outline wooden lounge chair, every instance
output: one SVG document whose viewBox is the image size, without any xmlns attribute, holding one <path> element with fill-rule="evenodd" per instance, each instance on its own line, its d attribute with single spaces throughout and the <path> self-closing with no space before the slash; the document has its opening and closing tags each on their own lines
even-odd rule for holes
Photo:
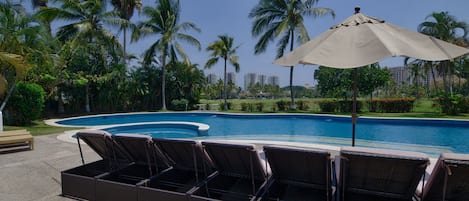
<svg viewBox="0 0 469 201">
<path fill-rule="evenodd" d="M 132 159 L 126 151 L 114 141 L 111 134 L 105 131 L 99 130 L 86 130 L 76 133 L 80 153 L 83 165 L 67 170 L 61 172 L 62 194 L 64 196 L 75 198 L 90 200 L 96 200 L 96 183 L 97 179 L 114 171 L 118 170 L 131 164 Z M 97 161 L 85 164 L 80 143 L 80 139 L 84 141 L 103 159 Z"/>
<path fill-rule="evenodd" d="M 101 177 L 97 178 L 96 187 L 96 200 L 123 201 L 138 201 L 138 196 L 137 185 L 148 180 L 152 177 L 166 171 L 171 167 L 168 164 L 167 159 L 153 142 L 151 136 L 134 134 L 118 134 L 113 136 L 113 138 L 119 146 L 123 148 L 130 156 L 132 161 L 130 165 Z"/>
<path fill-rule="evenodd" d="M 304 149 L 288 147 L 272 146 L 264 146 L 264 151 L 272 171 L 272 175 L 262 195 L 262 200 L 285 200 L 332 201 L 331 161 L 331 157 L 329 152 L 321 150 Z"/>
<path fill-rule="evenodd" d="M 214 172 L 213 166 L 211 160 L 203 149 L 201 144 L 193 140 L 173 139 L 152 138 L 156 145 L 160 148 L 170 161 L 172 169 L 165 172 L 157 176 L 140 186 L 139 191 L 139 200 L 188 200 L 188 192 L 194 187 L 205 179 Z"/>
<path fill-rule="evenodd" d="M 369 148 L 347 147 L 343 147 L 340 152 L 340 156 L 336 164 L 339 169 L 338 174 L 338 194 L 339 200 L 346 201 L 376 200 L 385 201 L 395 200 L 398 201 L 410 201 L 414 196 L 418 184 L 425 172 L 426 167 L 429 163 L 428 155 L 422 153 Z"/>
<path fill-rule="evenodd" d="M 436 164 L 424 189 L 423 197 L 422 201 L 465 201 L 469 200 L 469 154 L 444 153 L 440 155 L 439 159 Z"/>
<path fill-rule="evenodd" d="M 202 142 L 202 144 L 212 160 L 217 172 L 208 178 L 206 182 L 190 191 L 191 200 L 234 200 L 238 201 L 247 200 L 254 200 L 261 190 L 266 185 L 266 181 L 268 174 L 266 163 L 261 160 L 259 154 L 255 149 L 254 145 L 246 144 L 219 143 L 213 142 Z"/>
<path fill-rule="evenodd" d="M 8 148 L 22 146 L 28 146 L 30 150 L 34 150 L 34 140 L 33 136 L 29 133 L 29 131 L 22 129 L 24 130 L 20 130 L 4 131 L 0 132 L 0 148 Z"/>
</svg>

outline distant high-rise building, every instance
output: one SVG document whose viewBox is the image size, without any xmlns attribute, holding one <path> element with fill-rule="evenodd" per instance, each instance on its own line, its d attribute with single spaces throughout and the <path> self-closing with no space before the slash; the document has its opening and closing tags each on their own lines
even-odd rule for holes
<svg viewBox="0 0 469 201">
<path fill-rule="evenodd" d="M 257 76 L 258 80 L 257 78 L 257 83 L 258 83 L 262 86 L 263 86 L 267 84 L 267 76 L 265 75 L 261 75 L 263 74 Z"/>
<path fill-rule="evenodd" d="M 396 83 L 397 87 L 401 87 L 404 85 L 408 85 L 409 83 L 409 74 L 410 76 L 409 69 L 406 67 L 401 66 L 397 67 L 393 67 L 389 68 L 389 73 L 390 71 L 391 76 Z"/>
<path fill-rule="evenodd" d="M 217 80 L 218 82 L 217 78 L 218 79 L 216 74 L 212 73 L 211 73 L 207 76 L 208 84 L 216 84 Z"/>
<path fill-rule="evenodd" d="M 270 85 L 275 86 L 279 86 L 279 77 L 277 76 L 269 76 L 268 79 L 267 83 Z"/>
<path fill-rule="evenodd" d="M 234 72 L 230 72 L 228 73 L 227 74 L 227 84 L 236 84 L 234 85 L 238 84 L 236 82 L 236 74 Z"/>
<path fill-rule="evenodd" d="M 254 73 L 247 73 L 246 75 L 245 73 L 244 80 L 244 89 L 247 90 L 249 86 L 254 85 L 255 85 L 256 81 L 256 74 Z"/>
</svg>

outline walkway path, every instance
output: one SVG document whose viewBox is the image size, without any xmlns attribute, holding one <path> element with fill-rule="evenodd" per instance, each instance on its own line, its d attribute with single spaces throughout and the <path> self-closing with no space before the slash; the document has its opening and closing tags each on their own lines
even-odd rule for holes
<svg viewBox="0 0 469 201">
<path fill-rule="evenodd" d="M 57 135 L 42 136 L 34 137 L 35 149 L 31 151 L 24 151 L 4 154 L 0 154 L 0 201 L 66 201 L 71 200 L 61 196 L 60 172 L 67 169 L 81 165 L 81 160 L 77 144 L 64 142 L 57 139 Z M 86 146 L 82 146 L 84 151 L 85 161 L 88 162 L 98 159 L 98 155 Z"/>
</svg>

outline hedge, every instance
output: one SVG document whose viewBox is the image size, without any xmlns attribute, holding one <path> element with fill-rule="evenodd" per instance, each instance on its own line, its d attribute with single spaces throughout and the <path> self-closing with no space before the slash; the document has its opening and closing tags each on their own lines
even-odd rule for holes
<svg viewBox="0 0 469 201">
<path fill-rule="evenodd" d="M 414 106 L 415 98 L 389 98 L 385 99 L 377 99 L 370 101 L 366 101 L 369 105 L 369 111 L 371 112 L 388 113 L 402 113 L 411 112 Z"/>
<path fill-rule="evenodd" d="M 320 108 L 320 111 L 326 113 L 333 113 L 337 112 L 344 113 L 348 113 L 352 112 L 353 106 L 353 101 L 349 100 L 346 101 L 342 100 L 326 100 L 322 101 L 319 101 L 318 104 Z M 362 103 L 361 101 L 357 101 L 357 112 L 360 112 L 362 107 Z"/>
</svg>

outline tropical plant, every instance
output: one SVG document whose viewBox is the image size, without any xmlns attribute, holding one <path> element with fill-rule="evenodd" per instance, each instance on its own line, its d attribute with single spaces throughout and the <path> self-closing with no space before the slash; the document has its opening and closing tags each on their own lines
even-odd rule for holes
<svg viewBox="0 0 469 201">
<path fill-rule="evenodd" d="M 123 60 L 126 64 L 127 60 L 127 54 L 126 50 L 127 42 L 127 30 L 135 25 L 130 22 L 130 20 L 133 16 L 136 9 L 140 12 L 142 8 L 142 1 L 140 0 L 111 0 L 111 4 L 115 7 L 114 8 L 120 13 L 118 14 L 121 20 L 120 27 L 121 31 L 123 31 Z"/>
<path fill-rule="evenodd" d="M 418 25 L 418 31 L 420 32 L 434 37 L 451 43 L 457 44 L 461 44 L 465 39 L 469 31 L 469 26 L 466 22 L 458 20 L 447 12 L 433 12 L 424 19 L 428 20 Z M 439 62 L 439 71 L 443 78 L 444 86 L 446 92 L 450 91 L 450 94 L 453 94 L 453 84 L 452 75 L 454 71 L 452 64 L 448 61 Z"/>
<path fill-rule="evenodd" d="M 278 48 L 276 58 L 283 56 L 289 42 L 290 44 L 290 51 L 294 50 L 295 38 L 301 45 L 309 40 L 308 32 L 304 23 L 304 16 L 315 18 L 317 17 L 329 15 L 335 18 L 335 14 L 333 10 L 329 8 L 314 7 L 320 0 L 260 0 L 258 4 L 251 10 L 249 17 L 254 19 L 252 27 L 252 35 L 256 37 L 260 36 L 259 41 L 256 43 L 254 53 L 259 54 L 265 52 L 269 43 L 275 39 L 280 37 L 277 46 Z M 293 110 L 295 107 L 293 85 L 293 65 L 290 68 L 290 85 L 291 107 Z"/>
<path fill-rule="evenodd" d="M 134 31 L 132 35 L 132 40 L 135 41 L 143 37 L 151 35 L 159 35 L 158 39 L 144 52 L 143 65 L 149 65 L 153 62 L 160 60 L 155 58 L 156 54 L 160 53 L 162 71 L 161 88 L 162 110 L 166 110 L 166 77 L 167 59 L 174 64 L 178 59 L 178 55 L 182 57 L 185 63 L 190 64 L 189 58 L 179 41 L 184 41 L 200 49 L 201 45 L 197 39 L 190 35 L 183 33 L 183 31 L 195 30 L 195 31 L 200 32 L 196 25 L 190 22 L 180 22 L 180 5 L 179 0 L 157 0 L 155 7 L 151 7 L 147 6 L 143 8 L 143 15 L 149 19 L 138 24 L 139 29 Z"/>
<path fill-rule="evenodd" d="M 205 63 L 205 68 L 210 68 L 216 64 L 221 57 L 224 61 L 224 84 L 223 93 L 224 105 L 223 109 L 228 111 L 227 94 L 227 72 L 226 74 L 227 66 L 227 62 L 234 66 L 236 72 L 239 72 L 240 68 L 240 64 L 238 62 L 239 57 L 236 54 L 236 50 L 240 47 L 238 46 L 234 47 L 234 38 L 227 35 L 219 35 L 217 40 L 213 42 L 208 46 L 206 50 L 211 52 L 211 58 Z"/>
<path fill-rule="evenodd" d="M 104 27 L 104 22 L 113 25 L 117 24 L 116 20 L 118 15 L 118 11 L 106 11 L 106 2 L 100 0 L 74 1 L 62 0 L 60 8 L 52 7 L 44 8 L 38 11 L 38 16 L 43 21 L 64 20 L 69 22 L 58 28 L 56 35 L 58 40 L 73 47 L 72 56 L 69 57 L 75 61 L 74 66 L 70 61 L 67 65 L 72 74 L 78 79 L 85 80 L 85 111 L 90 113 L 90 90 L 99 77 L 110 72 L 109 64 L 118 62 L 122 54 L 122 49 L 117 39 L 109 30 Z"/>
<path fill-rule="evenodd" d="M 2 103 L 0 106 L 0 112 L 4 109 L 15 88 L 17 82 L 23 80 L 32 66 L 31 66 L 29 61 L 34 59 L 41 60 L 36 55 L 42 47 L 40 46 L 42 37 L 40 24 L 34 21 L 33 17 L 26 13 L 24 7 L 20 4 L 7 1 L 5 2 L 0 2 L 0 96 Z"/>
</svg>

